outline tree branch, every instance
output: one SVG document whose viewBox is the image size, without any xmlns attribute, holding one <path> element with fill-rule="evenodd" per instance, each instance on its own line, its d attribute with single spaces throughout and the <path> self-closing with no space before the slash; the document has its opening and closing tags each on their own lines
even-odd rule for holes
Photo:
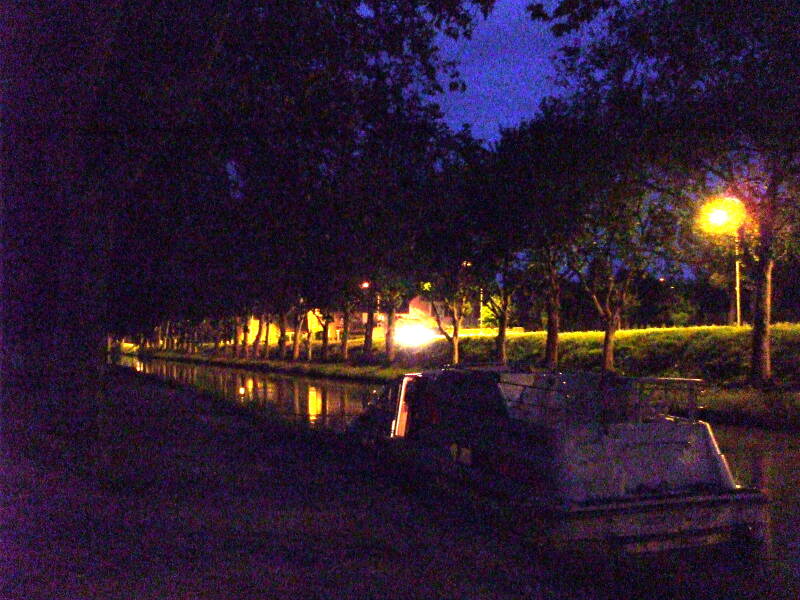
<svg viewBox="0 0 800 600">
<path fill-rule="evenodd" d="M 437 306 L 435 301 L 432 300 L 431 303 L 437 325 L 440 331 L 447 341 L 452 344 L 453 336 L 446 331 L 443 325 L 443 318 Z"/>
</svg>

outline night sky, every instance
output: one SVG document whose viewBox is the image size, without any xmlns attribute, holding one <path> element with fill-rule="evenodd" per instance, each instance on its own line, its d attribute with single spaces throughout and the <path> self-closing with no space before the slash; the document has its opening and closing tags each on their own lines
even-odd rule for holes
<svg viewBox="0 0 800 600">
<path fill-rule="evenodd" d="M 499 127 L 516 125 L 523 119 L 533 116 L 542 98 L 558 91 L 550 79 L 554 72 L 551 58 L 563 42 L 553 37 L 546 24 L 532 21 L 524 8 L 532 0 L 497 0 L 495 7 L 487 19 L 477 25 L 471 40 L 447 40 L 442 43 L 443 55 L 449 59 L 458 59 L 461 64 L 460 69 L 467 85 L 466 93 L 446 93 L 438 99 L 449 125 L 458 130 L 464 122 L 471 124 L 475 135 L 488 141 L 496 140 L 499 135 Z"/>
</svg>

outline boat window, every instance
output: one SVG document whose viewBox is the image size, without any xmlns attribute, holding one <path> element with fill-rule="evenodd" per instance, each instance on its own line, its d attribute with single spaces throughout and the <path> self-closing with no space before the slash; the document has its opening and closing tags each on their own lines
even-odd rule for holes
<svg viewBox="0 0 800 600">
<path fill-rule="evenodd" d="M 417 380 L 409 383 L 406 389 L 406 400 L 412 409 L 413 418 L 412 418 L 409 430 L 409 434 L 413 435 L 421 430 L 440 423 L 441 418 L 436 396 L 431 394 L 424 380 Z"/>
<path fill-rule="evenodd" d="M 455 373 L 450 376 L 437 381 L 437 393 L 441 403 L 456 411 L 486 416 L 505 416 L 507 412 L 504 398 L 496 382 L 485 377 L 470 374 L 464 375 Z"/>
</svg>

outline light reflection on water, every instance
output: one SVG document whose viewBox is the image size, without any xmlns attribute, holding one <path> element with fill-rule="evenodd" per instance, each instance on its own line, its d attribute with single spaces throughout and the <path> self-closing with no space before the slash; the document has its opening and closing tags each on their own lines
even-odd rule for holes
<svg viewBox="0 0 800 600">
<path fill-rule="evenodd" d="M 343 431 L 352 419 L 363 410 L 363 403 L 378 386 L 374 384 L 350 382 L 327 379 L 311 379 L 287 375 L 268 374 L 223 367 L 169 361 L 157 359 L 144 360 L 131 356 L 120 356 L 116 362 L 121 366 L 131 368 L 138 372 L 157 376 L 162 379 L 176 381 L 215 394 L 233 402 L 249 405 L 265 412 L 276 413 L 284 418 L 321 428 Z"/>
</svg>

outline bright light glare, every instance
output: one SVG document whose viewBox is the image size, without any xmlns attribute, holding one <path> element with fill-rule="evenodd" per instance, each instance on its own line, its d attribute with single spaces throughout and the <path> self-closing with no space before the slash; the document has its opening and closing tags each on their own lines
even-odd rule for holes
<svg viewBox="0 0 800 600">
<path fill-rule="evenodd" d="M 743 203 L 737 198 L 729 196 L 722 196 L 711 200 L 700 208 L 699 223 L 701 228 L 708 233 L 719 234 L 734 234 L 744 222 L 747 216 Z"/>
<path fill-rule="evenodd" d="M 730 214 L 722 208 L 718 208 L 709 212 L 708 217 L 708 221 L 710 225 L 717 227 L 723 227 L 727 225 L 731 218 Z"/>
<path fill-rule="evenodd" d="M 426 344 L 433 340 L 436 336 L 435 332 L 421 324 L 406 324 L 402 325 L 398 325 L 395 334 L 395 338 L 398 344 L 404 346 L 418 346 Z"/>
</svg>

